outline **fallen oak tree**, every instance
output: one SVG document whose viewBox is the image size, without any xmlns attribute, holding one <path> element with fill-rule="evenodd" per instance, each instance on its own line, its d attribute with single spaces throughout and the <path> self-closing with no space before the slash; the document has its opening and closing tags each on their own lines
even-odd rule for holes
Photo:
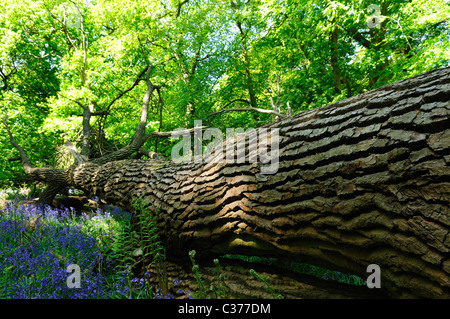
<svg viewBox="0 0 450 319">
<path fill-rule="evenodd" d="M 199 258 L 210 259 L 229 253 L 257 256 L 269 256 L 296 262 L 305 262 L 366 277 L 368 264 L 380 265 L 382 284 L 391 297 L 450 298 L 450 214 L 449 210 L 450 186 L 449 178 L 450 144 L 450 67 L 429 72 L 329 105 L 300 113 L 267 126 L 279 129 L 279 165 L 277 174 L 263 176 L 260 163 L 215 162 L 175 164 L 169 161 L 123 159 L 139 150 L 145 137 L 145 98 L 143 106 L 143 116 L 133 141 L 126 151 L 76 164 L 68 170 L 33 167 L 24 151 L 14 139 L 5 119 L 4 123 L 10 135 L 12 145 L 18 149 L 24 169 L 32 178 L 49 184 L 49 194 L 62 187 L 71 186 L 91 192 L 107 201 L 133 211 L 132 201 L 141 197 L 159 209 L 159 225 L 161 238 L 167 249 L 168 258 L 176 264 L 186 262 L 188 251 L 195 249 Z M 236 137 L 222 141 L 226 147 L 235 147 Z"/>
</svg>

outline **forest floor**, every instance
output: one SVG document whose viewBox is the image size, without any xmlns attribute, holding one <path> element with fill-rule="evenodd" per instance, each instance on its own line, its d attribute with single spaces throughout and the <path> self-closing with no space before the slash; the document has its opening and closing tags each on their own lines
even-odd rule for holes
<svg viewBox="0 0 450 319">
<path fill-rule="evenodd" d="M 36 205 L 37 200 L 14 191 L 1 199 L 0 218 L 0 299 L 141 299 L 170 299 L 182 296 L 189 298 L 188 294 L 177 288 L 178 281 L 171 284 L 172 290 L 163 294 L 156 288 L 150 286 L 145 276 L 137 277 L 130 266 L 143 257 L 135 253 L 135 246 L 121 247 L 124 230 L 129 230 L 131 214 L 119 208 L 105 205 L 95 198 L 91 199 L 81 196 L 70 196 L 66 198 L 87 204 L 80 209 L 47 206 L 43 207 Z M 71 277 L 68 268 L 77 265 L 79 273 L 77 278 Z M 76 289 L 69 284 L 69 279 L 73 280 Z M 125 234 L 131 236 L 131 231 Z"/>
</svg>

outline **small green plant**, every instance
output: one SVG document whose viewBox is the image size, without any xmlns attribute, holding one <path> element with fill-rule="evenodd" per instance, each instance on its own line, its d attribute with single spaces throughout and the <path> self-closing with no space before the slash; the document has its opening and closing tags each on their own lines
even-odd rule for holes
<svg viewBox="0 0 450 319">
<path fill-rule="evenodd" d="M 158 285 L 158 296 L 168 296 L 169 286 L 167 272 L 165 248 L 159 239 L 158 232 L 157 221 L 159 212 L 158 208 L 152 206 L 147 202 L 140 198 L 133 200 L 134 213 L 137 218 L 137 221 L 134 227 L 131 223 L 131 219 L 123 221 L 114 242 L 113 247 L 114 257 L 118 265 L 118 269 L 121 273 L 121 276 L 126 278 L 126 286 L 129 288 L 125 295 L 132 298 L 149 298 L 156 295 L 149 283 L 149 281 L 143 278 L 139 279 L 135 278 L 132 273 L 136 266 L 140 264 L 143 271 L 147 274 L 146 270 L 150 267 L 155 267 Z M 137 225 L 136 232 L 132 229 Z"/>
<path fill-rule="evenodd" d="M 271 298 L 282 299 L 283 299 L 283 296 L 281 294 L 277 294 L 275 291 L 275 288 L 270 285 L 267 280 L 270 278 L 268 277 L 264 277 L 256 272 L 254 269 L 250 269 L 250 274 L 254 276 L 256 279 L 260 280 L 264 283 L 266 291 L 273 297 Z"/>
<path fill-rule="evenodd" d="M 145 270 L 145 257 L 149 256 L 154 257 L 158 254 L 164 253 L 164 247 L 158 238 L 157 220 L 159 212 L 158 208 L 155 207 L 154 212 L 151 211 L 142 199 L 137 199 L 139 200 L 134 201 L 134 206 L 136 211 L 139 215 L 139 222 L 140 242 L 141 248 L 143 252 L 143 267 Z"/>
<path fill-rule="evenodd" d="M 194 293 L 194 297 L 200 299 L 204 299 L 208 297 L 209 295 L 207 289 L 203 280 L 202 280 L 200 271 L 199 266 L 195 261 L 195 256 L 196 252 L 197 251 L 193 250 L 189 252 L 189 257 L 193 266 L 192 270 L 196 278 L 196 281 L 198 286 L 198 290 Z"/>
<path fill-rule="evenodd" d="M 152 207 L 146 202 L 140 198 L 133 201 L 133 205 L 137 214 L 139 214 L 139 239 L 140 249 L 142 253 L 142 267 L 145 272 L 147 265 L 145 262 L 147 258 L 151 259 L 151 262 L 148 266 L 155 266 L 159 288 L 164 296 L 168 293 L 169 288 L 167 274 L 166 257 L 165 248 L 159 239 L 158 232 L 157 222 L 159 211 L 158 207 Z"/>
<path fill-rule="evenodd" d="M 218 259 L 214 259 L 214 263 L 216 266 L 215 270 L 217 275 L 208 287 L 205 282 L 201 277 L 202 277 L 199 266 L 196 262 L 194 257 L 197 251 L 193 250 L 189 252 L 189 257 L 193 266 L 192 269 L 196 278 L 196 281 L 198 286 L 198 290 L 194 293 L 194 297 L 200 299 L 208 299 L 212 298 L 221 299 L 227 298 L 231 295 L 231 290 L 227 286 L 225 282 L 225 277 L 224 275 Z"/>
<path fill-rule="evenodd" d="M 130 265 L 134 264 L 133 254 L 136 241 L 133 234 L 131 226 L 129 222 L 122 222 L 117 235 L 112 246 L 113 256 L 114 260 L 117 262 L 117 266 L 120 271 L 125 270 Z"/>
<path fill-rule="evenodd" d="M 216 272 L 217 276 L 215 280 L 218 283 L 215 287 L 215 292 L 218 298 L 226 298 L 231 295 L 231 291 L 226 284 L 225 279 L 226 279 L 224 273 L 223 275 L 223 270 L 220 264 L 218 259 L 214 259 L 214 261 L 213 261 L 216 266 Z"/>
</svg>

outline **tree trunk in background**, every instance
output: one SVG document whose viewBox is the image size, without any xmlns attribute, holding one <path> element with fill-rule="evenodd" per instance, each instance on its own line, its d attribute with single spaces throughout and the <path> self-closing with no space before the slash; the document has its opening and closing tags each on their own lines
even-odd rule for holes
<svg viewBox="0 0 450 319">
<path fill-rule="evenodd" d="M 381 285 L 392 297 L 417 297 L 450 298 L 450 213 L 449 209 L 450 187 L 450 129 L 450 68 L 438 70 L 397 82 L 349 99 L 298 114 L 268 127 L 280 129 L 280 160 L 278 173 L 271 175 L 260 175 L 260 163 L 192 163 L 176 165 L 153 161 L 125 160 L 99 166 L 89 163 L 78 166 L 72 171 L 73 185 L 92 191 L 106 200 L 131 210 L 131 200 L 142 196 L 160 209 L 160 229 L 169 257 L 188 256 L 188 250 L 195 249 L 200 259 L 211 259 L 228 253 L 276 257 L 294 262 L 303 262 L 358 275 L 367 278 L 366 268 L 370 263 L 381 266 Z M 223 143 L 237 143 L 230 138 Z"/>
<path fill-rule="evenodd" d="M 338 48 L 339 48 L 338 42 L 339 36 L 339 28 L 338 26 L 334 26 L 331 32 L 330 41 L 331 39 L 331 52 L 330 56 L 333 76 L 334 80 L 335 93 L 340 95 L 341 91 L 342 82 L 341 77 L 341 73 L 339 67 L 338 60 L 339 62 L 339 52 Z M 336 22 L 334 17 L 333 22 L 334 25 Z"/>
<path fill-rule="evenodd" d="M 109 202 L 133 211 L 132 200 L 141 197 L 159 208 L 159 229 L 174 275 L 190 272 L 188 252 L 196 249 L 198 261 L 209 261 L 225 254 L 236 254 L 273 257 L 286 261 L 314 264 L 325 268 L 366 277 L 368 264 L 378 264 L 381 269 L 381 287 L 392 297 L 417 297 L 450 298 L 450 209 L 450 151 L 450 67 L 430 72 L 385 86 L 373 91 L 319 108 L 307 111 L 268 126 L 280 129 L 279 169 L 275 175 L 261 175 L 261 163 L 192 163 L 180 164 L 164 161 L 124 160 L 105 163 L 86 162 L 67 171 L 67 184 L 92 192 Z M 306 289 L 301 280 L 281 270 L 275 280 L 282 283 L 278 286 L 291 292 Z M 228 139 L 223 142 L 228 147 L 236 145 L 236 140 Z M 377 294 L 376 289 L 365 288 L 365 294 Z M 237 272 L 235 276 L 243 282 L 249 281 Z M 246 290 L 237 283 L 234 290 Z"/>
</svg>

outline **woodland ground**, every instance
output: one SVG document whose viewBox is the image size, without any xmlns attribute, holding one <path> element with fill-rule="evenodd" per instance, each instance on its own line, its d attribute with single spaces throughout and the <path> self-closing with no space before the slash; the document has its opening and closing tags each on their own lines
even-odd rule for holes
<svg viewBox="0 0 450 319">
<path fill-rule="evenodd" d="M 130 227 L 130 214 L 117 207 L 86 209 L 80 212 L 65 208 L 58 209 L 47 206 L 43 209 L 31 204 L 30 188 L 24 187 L 18 189 L 4 189 L 0 191 L 1 208 L 0 215 L 0 299 L 60 299 L 93 299 L 126 298 L 130 299 L 153 298 L 157 299 L 230 297 L 219 293 L 220 287 L 193 292 L 181 288 L 181 281 L 176 278 L 167 278 L 166 289 L 150 286 L 147 273 L 142 268 L 142 248 L 139 244 L 142 238 L 147 239 L 156 230 L 144 229 L 147 233 L 140 238 Z M 364 280 L 358 277 L 344 274 L 305 264 L 284 265 L 294 271 L 328 280 L 335 280 L 354 285 L 365 285 Z M 67 279 L 69 275 L 66 268 L 71 264 L 78 264 L 81 270 L 81 289 L 68 288 Z M 271 265 L 277 261 L 268 258 L 234 255 L 226 255 L 222 258 L 244 260 L 248 262 Z M 153 263 L 157 260 L 154 255 L 164 247 L 155 239 L 152 245 L 147 244 L 143 250 L 146 256 L 153 254 Z M 194 273 L 201 279 L 201 272 L 192 257 Z M 266 288 L 274 297 L 283 298 L 272 290 L 268 283 Z M 255 272 L 255 280 L 267 280 Z M 100 199 L 93 197 L 94 203 Z"/>
</svg>

